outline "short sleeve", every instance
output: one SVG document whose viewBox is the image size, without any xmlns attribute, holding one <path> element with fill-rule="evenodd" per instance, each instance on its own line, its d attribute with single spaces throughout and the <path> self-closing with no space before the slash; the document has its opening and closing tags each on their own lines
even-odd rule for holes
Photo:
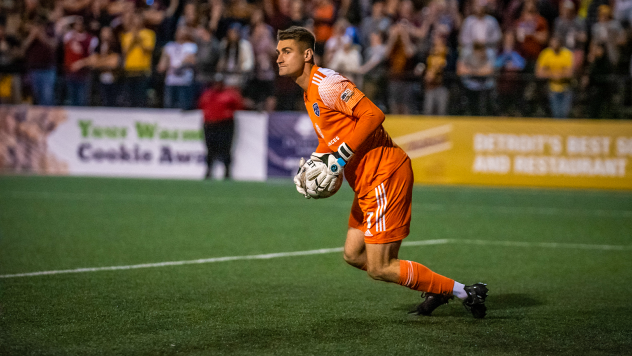
<svg viewBox="0 0 632 356">
<path fill-rule="evenodd" d="M 334 74 L 326 77 L 322 80 L 319 86 L 319 94 L 324 104 L 329 108 L 333 110 L 338 111 L 347 115 L 352 115 L 354 109 L 357 104 L 365 95 L 351 82 L 349 80 L 338 74 Z"/>
</svg>

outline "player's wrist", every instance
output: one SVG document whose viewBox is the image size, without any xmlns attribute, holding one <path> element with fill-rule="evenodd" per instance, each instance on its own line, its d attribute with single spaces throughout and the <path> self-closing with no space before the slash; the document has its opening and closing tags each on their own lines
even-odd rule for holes
<svg viewBox="0 0 632 356">
<path fill-rule="evenodd" d="M 341 166 L 339 167 L 344 167 L 349 160 L 350 160 L 354 153 L 352 149 L 345 143 L 344 142 L 339 145 L 338 151 L 334 152 L 333 154 L 337 161 L 337 163 Z"/>
</svg>

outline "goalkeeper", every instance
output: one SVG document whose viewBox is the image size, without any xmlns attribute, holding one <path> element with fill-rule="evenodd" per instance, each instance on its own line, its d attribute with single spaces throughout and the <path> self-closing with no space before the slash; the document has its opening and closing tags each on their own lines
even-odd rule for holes
<svg viewBox="0 0 632 356">
<path fill-rule="evenodd" d="M 316 66 L 314 62 L 314 35 L 307 29 L 295 26 L 278 32 L 277 59 L 279 75 L 291 78 L 304 90 L 304 101 L 320 143 L 309 160 L 301 166 L 295 180 L 297 190 L 307 197 L 326 197 L 335 193 L 344 172 L 355 195 L 349 219 L 349 225 L 344 250 L 344 259 L 348 264 L 366 271 L 371 278 L 399 284 L 421 292 L 424 300 L 417 308 L 417 314 L 427 315 L 454 296 L 462 300 L 467 309 L 478 319 L 486 315 L 485 300 L 488 288 L 482 283 L 466 286 L 432 271 L 419 263 L 398 259 L 398 252 L 402 241 L 410 232 L 413 175 L 410 159 L 404 151 L 395 144 L 382 126 L 385 116 L 352 82 L 332 70 Z"/>
</svg>

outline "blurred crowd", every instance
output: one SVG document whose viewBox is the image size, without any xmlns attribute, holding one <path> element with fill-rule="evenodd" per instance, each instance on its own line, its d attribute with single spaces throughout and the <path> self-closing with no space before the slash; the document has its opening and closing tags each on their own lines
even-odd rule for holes
<svg viewBox="0 0 632 356">
<path fill-rule="evenodd" d="M 0 103 L 30 103 L 41 105 L 152 107 L 194 109 L 203 90 L 217 82 L 241 91 L 246 107 L 258 110 L 304 110 L 300 88 L 290 81 L 276 76 L 276 31 L 294 25 L 305 26 L 315 33 L 317 64 L 337 71 L 353 80 L 384 112 L 395 114 L 539 116 L 608 118 L 626 117 L 624 108 L 630 107 L 632 39 L 632 0 L 196 0 L 3 0 L 0 7 Z"/>
</svg>

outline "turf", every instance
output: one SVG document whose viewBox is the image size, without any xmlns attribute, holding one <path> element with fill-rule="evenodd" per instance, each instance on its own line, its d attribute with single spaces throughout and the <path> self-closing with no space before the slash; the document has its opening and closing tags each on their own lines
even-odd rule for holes
<svg viewBox="0 0 632 356">
<path fill-rule="evenodd" d="M 628 354 L 632 348 L 632 192 L 431 186 L 415 187 L 411 235 L 406 241 L 449 239 L 450 243 L 402 247 L 400 257 L 421 262 L 438 272 L 465 283 L 484 281 L 490 286 L 488 318 L 475 320 L 455 301 L 437 310 L 432 317 L 416 317 L 406 314 L 420 301 L 419 294 L 401 287 L 370 280 L 365 274 L 346 265 L 337 253 L 123 270 L 7 278 L 0 278 L 0 355 L 461 355 L 478 354 L 491 355 L 550 354 L 577 355 Z M 343 246 L 352 192 L 346 187 L 329 200 L 303 200 L 288 181 L 257 183 L 49 177 L 0 177 L 0 275 L 91 267 L 102 267 L 310 250 Z M 509 241 L 517 243 L 501 245 L 477 245 L 468 240 Z M 574 244 L 628 246 L 621 249 L 591 249 Z M 536 245 L 554 242 L 560 245 Z"/>
</svg>

